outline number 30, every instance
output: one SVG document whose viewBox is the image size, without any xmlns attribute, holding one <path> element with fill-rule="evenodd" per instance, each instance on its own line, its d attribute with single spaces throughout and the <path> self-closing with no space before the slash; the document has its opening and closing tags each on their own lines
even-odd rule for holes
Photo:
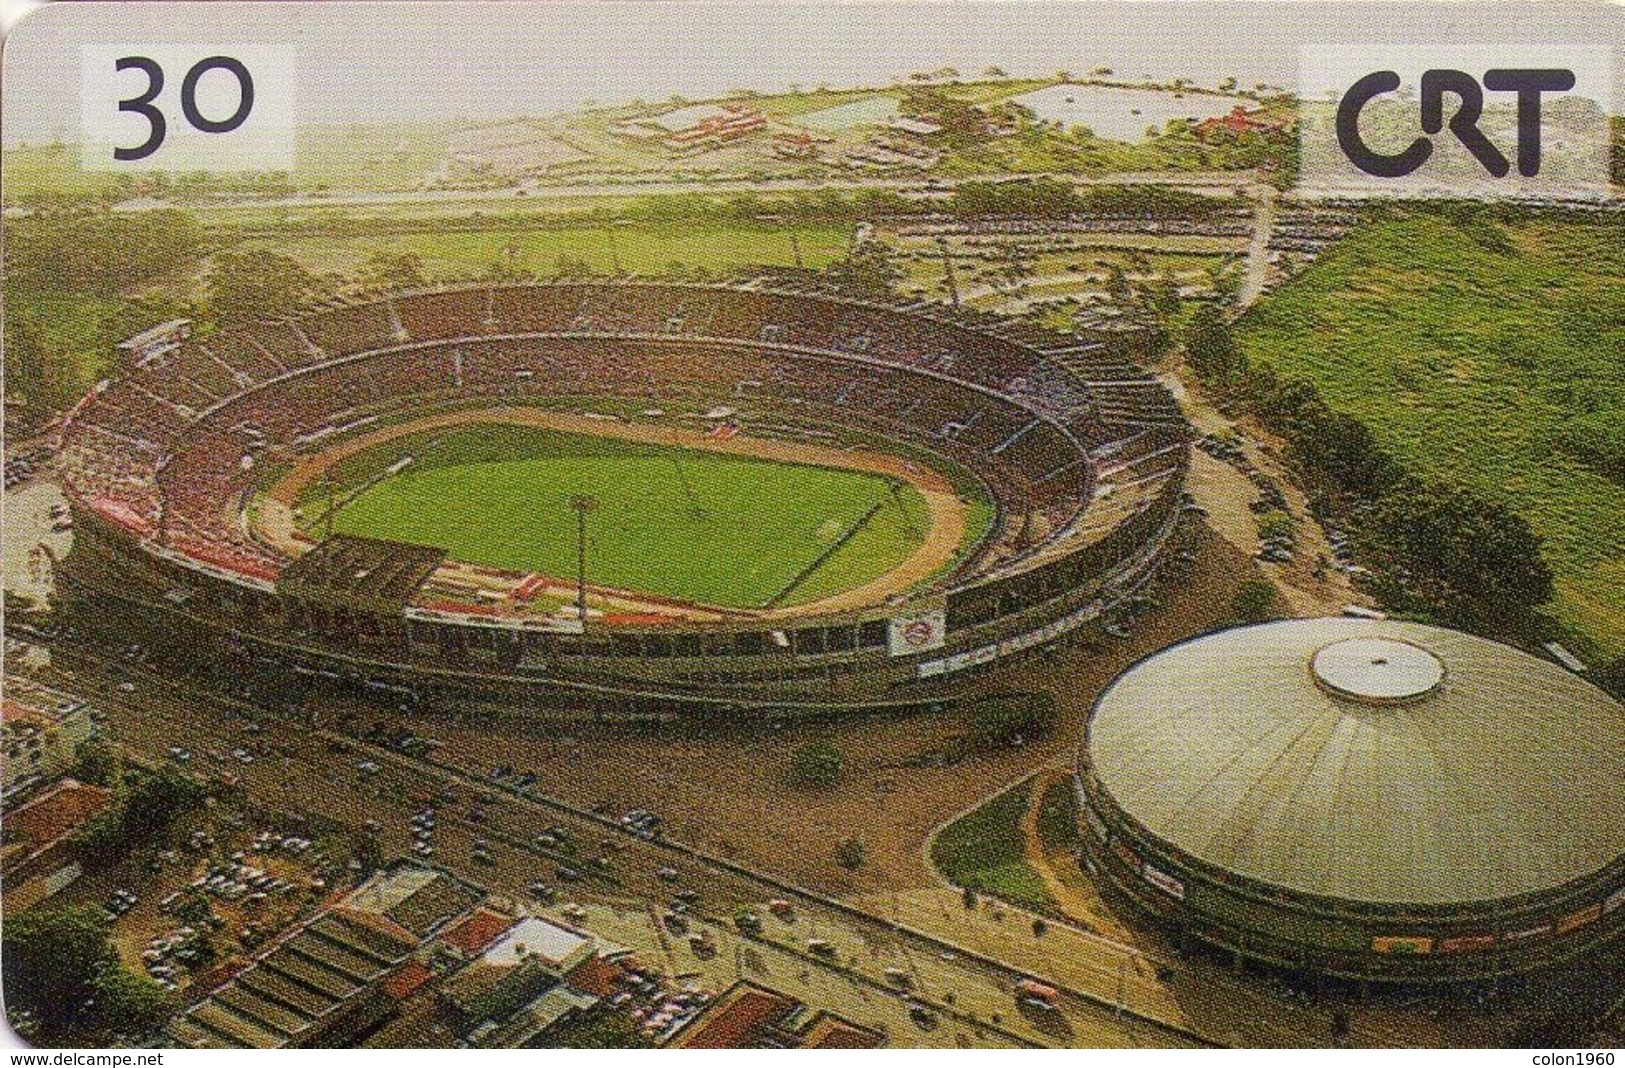
<svg viewBox="0 0 1625 1068">
<path fill-rule="evenodd" d="M 227 56 L 210 56 L 193 65 L 184 76 L 181 91 L 182 114 L 189 125 L 203 133 L 220 134 L 235 130 L 246 121 L 254 103 L 254 85 L 248 70 L 239 60 Z M 118 72 L 136 68 L 147 75 L 147 88 L 137 96 L 117 102 L 118 111 L 140 114 L 149 122 L 149 135 L 144 142 L 134 147 L 113 149 L 114 159 L 121 161 L 141 160 L 155 153 L 165 141 L 167 122 L 165 115 L 154 103 L 164 87 L 164 74 L 161 66 L 151 58 L 140 56 L 120 57 L 114 65 Z M 238 81 L 240 101 L 235 111 L 224 119 L 212 120 L 202 115 L 197 106 L 196 95 L 197 84 L 203 75 L 214 69 L 228 70 Z"/>
</svg>

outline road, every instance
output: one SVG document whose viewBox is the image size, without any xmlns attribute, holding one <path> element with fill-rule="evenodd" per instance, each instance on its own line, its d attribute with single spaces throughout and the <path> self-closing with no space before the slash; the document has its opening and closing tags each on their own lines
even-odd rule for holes
<svg viewBox="0 0 1625 1068">
<path fill-rule="evenodd" d="M 697 888 L 703 895 L 696 911 L 707 925 L 739 947 L 782 962 L 794 957 L 823 990 L 842 985 L 863 994 L 826 1006 L 859 1021 L 884 1019 L 899 1045 L 952 1043 L 960 1034 L 1010 1045 L 1129 1047 L 1206 1045 L 1184 1029 L 1118 1009 L 1108 1000 L 1038 971 L 1024 971 L 892 920 L 857 912 L 720 859 L 697 856 L 674 844 L 634 838 L 594 815 L 546 798 L 505 789 L 479 773 L 409 756 L 321 728 L 278 729 L 269 718 L 262 734 L 249 730 L 263 713 L 153 676 L 128 663 L 89 658 L 57 648 L 54 660 L 71 675 L 51 671 L 40 679 L 93 700 L 109 713 L 107 729 L 115 740 L 152 759 L 163 760 L 169 745 L 183 744 L 194 753 L 190 766 L 199 772 L 238 774 L 250 796 L 267 806 L 312 814 L 358 830 L 376 819 L 385 855 L 410 855 L 409 821 L 429 797 L 450 787 L 459 799 L 437 813 L 434 861 L 513 900 L 524 899 L 527 884 L 540 878 L 584 905 L 622 915 L 668 899 L 676 886 Z M 1022 1012 L 1012 996 L 1013 984 L 1030 974 L 1062 990 L 1055 1012 Z M 944 1026 L 898 1036 L 895 1025 L 915 1002 L 927 1006 Z M 765 917 L 762 936 L 743 940 L 731 930 L 734 911 L 746 904 Z M 538 830 L 563 826 L 578 849 L 547 849 L 534 843 Z M 793 924 L 767 918 L 766 902 L 785 897 L 796 905 Z M 822 938 L 836 949 L 833 961 L 808 952 L 808 938 Z M 237 747 L 270 749 L 246 766 L 228 756 Z M 489 840 L 493 864 L 474 861 L 475 838 Z M 357 773 L 358 760 L 374 760 L 383 770 L 370 777 Z M 560 864 L 584 873 L 577 883 L 559 880 Z M 899 989 L 887 969 L 900 969 L 910 977 L 908 990 Z M 469 808 L 483 794 L 483 820 L 468 822 Z M 658 875 L 663 867 L 677 871 L 675 882 Z M 120 680 L 134 680 L 134 692 L 118 690 Z M 609 858 L 602 873 L 594 865 L 596 854 Z M 800 976 L 779 964 L 771 974 Z"/>
<path fill-rule="evenodd" d="M 42 681 L 88 698 L 109 711 L 108 728 L 114 739 L 158 760 L 177 742 L 192 749 L 194 770 L 240 774 L 250 795 L 263 806 L 318 816 L 358 830 L 375 819 L 386 856 L 410 853 L 409 821 L 429 797 L 449 788 L 458 796 L 437 811 L 436 862 L 515 901 L 538 878 L 619 927 L 614 928 L 652 964 L 668 941 L 647 917 L 679 887 L 701 891 L 697 916 L 734 955 L 734 974 L 769 981 L 795 997 L 848 988 L 850 997 L 823 1006 L 886 1029 L 895 1044 L 1139 1047 L 1218 1045 L 1306 1047 L 1330 1042 L 1330 1006 L 1307 1004 L 1197 961 L 1161 961 L 1134 947 L 1053 920 L 1041 936 L 1031 932 L 1032 914 L 992 901 L 967 914 L 951 888 L 937 886 L 837 902 L 806 892 L 767 874 L 669 842 L 642 840 L 616 829 L 614 821 L 549 797 L 545 779 L 528 792 L 503 787 L 465 753 L 440 750 L 432 760 L 408 756 L 322 726 L 275 719 L 258 709 L 156 677 L 136 665 L 56 645 L 53 667 L 36 670 Z M 1498 1045 L 1494 1024 L 1482 1015 L 1454 1020 L 1348 1004 L 1356 1045 Z M 1024 1013 L 1014 1004 L 1013 985 L 1029 976 L 1061 991 L 1056 1012 Z M 670 965 L 720 982 L 719 965 L 702 966 L 678 938 Z M 542 848 L 534 841 L 538 830 L 564 826 L 579 847 L 574 851 Z M 760 938 L 742 938 L 732 927 L 740 906 L 750 907 L 765 920 Z M 775 897 L 794 901 L 796 922 L 781 925 L 764 906 Z M 941 1026 L 924 1031 L 907 1011 L 915 1001 L 930 1008 Z M 247 767 L 229 758 L 231 750 L 243 745 L 271 750 Z M 809 953 L 806 939 L 817 937 L 835 946 L 834 961 Z M 494 863 L 481 865 L 473 857 L 475 838 L 488 839 Z M 481 795 L 490 798 L 480 823 L 467 823 L 468 807 Z M 373 778 L 356 773 L 358 760 L 373 760 L 383 769 Z M 578 883 L 559 879 L 560 863 L 585 873 Z M 908 990 L 893 985 L 898 970 L 910 977 Z M 608 857 L 605 873 L 593 867 L 594 854 Z M 133 693 L 117 688 L 124 679 L 136 680 Z M 660 876 L 663 867 L 676 870 L 675 882 Z"/>
<path fill-rule="evenodd" d="M 1248 190 L 1255 204 L 1252 232 L 1246 256 L 1244 279 L 1237 296 L 1237 310 L 1244 310 L 1252 305 L 1262 294 L 1267 280 L 1269 264 L 1269 243 L 1273 233 L 1277 191 L 1269 184 L 1259 183 Z"/>
<path fill-rule="evenodd" d="M 917 178 L 808 179 L 683 181 L 670 180 L 608 181 L 550 184 L 535 183 L 498 190 L 410 190 L 313 196 L 301 194 L 284 197 L 224 199 L 190 207 L 200 210 L 338 208 L 523 201 L 528 199 L 626 197 L 691 193 L 775 193 L 810 190 L 852 191 L 874 189 L 888 189 L 928 195 L 945 193 L 963 182 L 990 180 L 988 175 L 979 177 L 931 179 L 928 185 Z M 1075 186 L 1156 184 L 1223 192 L 1250 185 L 1256 178 L 1252 171 L 1216 172 L 1129 172 L 1098 176 L 1059 174 L 1019 175 L 1025 179 L 1046 179 L 1069 182 Z M 113 205 L 113 212 L 135 213 L 178 206 L 152 197 Z"/>
</svg>

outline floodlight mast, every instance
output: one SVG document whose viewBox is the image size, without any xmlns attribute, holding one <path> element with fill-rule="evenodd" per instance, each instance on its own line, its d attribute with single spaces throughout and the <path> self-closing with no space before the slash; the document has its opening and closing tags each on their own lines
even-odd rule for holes
<svg viewBox="0 0 1625 1068">
<path fill-rule="evenodd" d="M 598 507 L 598 499 L 591 494 L 571 494 L 567 506 L 576 513 L 578 550 L 577 557 L 577 597 L 576 601 L 578 617 L 584 634 L 587 616 L 586 599 L 586 515 Z"/>
</svg>

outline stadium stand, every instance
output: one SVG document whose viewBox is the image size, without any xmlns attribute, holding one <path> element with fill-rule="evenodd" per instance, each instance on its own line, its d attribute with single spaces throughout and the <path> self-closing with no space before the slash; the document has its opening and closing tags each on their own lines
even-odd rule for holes
<svg viewBox="0 0 1625 1068">
<path fill-rule="evenodd" d="M 343 571 L 339 542 L 296 560 L 256 539 L 242 515 L 265 472 L 377 421 L 456 406 L 552 403 L 571 398 L 617 398 L 663 407 L 676 401 L 749 406 L 792 435 L 847 426 L 948 456 L 987 486 L 1000 517 L 989 539 L 913 599 L 946 611 L 949 649 L 999 647 L 1041 628 L 1090 618 L 1125 569 L 1147 568 L 1180 513 L 1189 431 L 1172 397 L 1108 339 L 1053 336 L 982 314 L 939 308 L 912 311 L 784 289 L 596 281 L 490 286 L 402 293 L 204 339 L 191 338 L 87 397 L 64 427 L 60 465 L 91 555 L 104 562 L 115 597 L 137 597 L 248 642 L 261 633 L 320 655 L 369 658 L 409 672 L 423 658 L 440 670 L 455 661 L 472 677 L 508 673 L 577 680 L 688 680 L 684 692 L 730 693 L 768 678 L 795 688 L 843 672 L 874 693 L 921 676 L 918 657 L 887 650 L 886 620 L 907 614 L 908 604 L 886 604 L 787 632 L 736 620 L 721 635 L 654 633 L 637 620 L 592 637 L 530 629 L 523 624 L 524 601 L 459 601 L 454 584 L 428 580 L 439 561 L 394 546 L 360 570 L 387 564 L 409 579 L 381 598 L 325 580 Z M 334 555 L 336 571 L 322 572 L 323 552 Z M 945 674 L 982 665 L 950 662 Z"/>
</svg>

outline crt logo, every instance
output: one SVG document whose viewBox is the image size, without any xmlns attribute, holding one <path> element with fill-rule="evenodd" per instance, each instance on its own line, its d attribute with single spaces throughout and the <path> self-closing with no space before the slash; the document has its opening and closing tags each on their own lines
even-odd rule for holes
<svg viewBox="0 0 1625 1068">
<path fill-rule="evenodd" d="M 1434 150 L 1433 138 L 1447 129 L 1491 175 L 1500 179 L 1510 172 L 1511 162 L 1478 126 L 1485 106 L 1484 91 L 1516 94 L 1516 150 L 1518 174 L 1527 178 L 1539 175 L 1541 164 L 1542 94 L 1568 92 L 1577 82 L 1572 70 L 1553 68 L 1499 68 L 1486 71 L 1482 81 L 1457 69 L 1429 69 L 1422 74 L 1419 87 L 1420 125 L 1423 133 L 1398 153 L 1377 152 L 1367 144 L 1360 131 L 1360 115 L 1372 100 L 1400 89 L 1401 76 L 1393 70 L 1374 71 L 1357 80 L 1343 95 L 1337 107 L 1335 125 L 1337 140 L 1344 155 L 1365 174 L 1381 178 L 1399 178 L 1413 173 L 1430 158 Z M 1455 107 L 1446 121 L 1446 97 L 1453 98 Z"/>
</svg>

